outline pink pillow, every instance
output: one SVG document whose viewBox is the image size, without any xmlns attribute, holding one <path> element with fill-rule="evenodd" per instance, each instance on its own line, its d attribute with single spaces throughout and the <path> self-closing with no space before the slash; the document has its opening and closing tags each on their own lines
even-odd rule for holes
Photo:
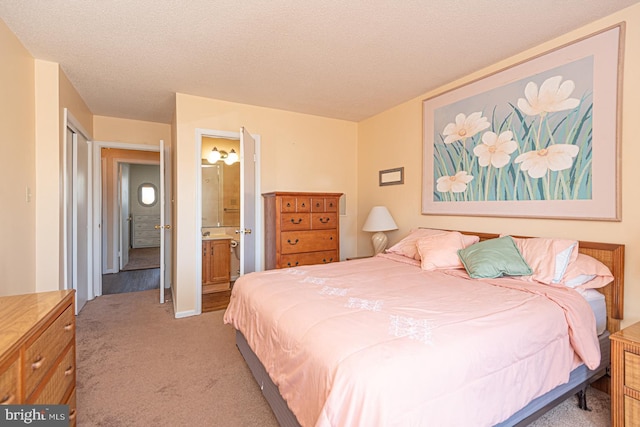
<svg viewBox="0 0 640 427">
<path fill-rule="evenodd" d="M 603 287 L 613 281 L 613 276 L 608 267 L 596 259 L 587 255 L 579 253 L 575 261 L 570 263 L 560 283 L 568 287 L 579 289 L 591 289 Z"/>
<path fill-rule="evenodd" d="M 431 271 L 439 269 L 448 269 L 465 268 L 458 256 L 458 250 L 463 249 L 464 247 L 463 235 L 458 232 L 451 232 L 442 234 L 423 237 L 418 240 L 416 246 L 421 258 L 421 268 L 427 271 Z"/>
<path fill-rule="evenodd" d="M 524 259 L 534 272 L 531 276 L 527 276 L 536 281 L 546 284 L 552 284 L 559 283 L 564 275 L 568 265 L 572 262 L 576 260 L 578 253 L 578 243 L 576 240 L 541 238 L 514 238 L 512 237 Z"/>
<path fill-rule="evenodd" d="M 420 228 L 409 231 L 411 233 L 390 248 L 385 251 L 387 252 L 405 256 L 420 261 L 421 258 L 416 245 L 418 240 L 424 237 L 446 234 L 451 232 L 443 230 L 424 228 Z M 471 235 L 462 235 L 465 247 L 469 246 L 479 241 L 479 237 Z"/>
</svg>

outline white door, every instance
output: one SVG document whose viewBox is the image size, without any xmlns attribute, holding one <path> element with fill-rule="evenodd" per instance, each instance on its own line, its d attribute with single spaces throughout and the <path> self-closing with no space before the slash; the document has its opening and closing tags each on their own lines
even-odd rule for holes
<svg viewBox="0 0 640 427">
<path fill-rule="evenodd" d="M 239 228 L 241 253 L 240 260 L 240 275 L 256 271 L 256 265 L 256 233 L 254 233 L 256 221 L 256 146 L 254 138 L 243 126 L 240 132 L 240 156 L 241 180 L 240 189 L 242 198 L 240 216 L 240 230 Z"/>
<path fill-rule="evenodd" d="M 129 258 L 131 224 L 130 205 L 130 164 L 124 163 L 119 163 L 119 180 L 119 215 L 120 219 L 119 223 L 121 228 L 119 236 L 119 270 L 121 270 L 128 264 Z"/>
<path fill-rule="evenodd" d="M 90 170 L 90 146 L 81 133 L 77 133 L 68 127 L 69 136 L 71 141 L 72 157 L 72 235 L 71 239 L 73 264 L 72 271 L 72 279 L 73 287 L 76 291 L 75 302 L 77 315 L 88 300 L 88 291 L 91 278 L 91 234 L 89 229 L 90 223 L 90 185 L 91 181 Z"/>
<path fill-rule="evenodd" d="M 166 209 L 166 179 L 165 162 L 164 141 L 160 139 L 160 192 L 159 196 L 160 206 L 160 223 L 157 228 L 160 228 L 160 302 L 161 304 L 165 302 L 165 286 L 168 285 L 169 279 L 169 270 L 167 267 L 170 263 L 170 253 L 167 236 L 171 234 L 169 220 Z"/>
</svg>

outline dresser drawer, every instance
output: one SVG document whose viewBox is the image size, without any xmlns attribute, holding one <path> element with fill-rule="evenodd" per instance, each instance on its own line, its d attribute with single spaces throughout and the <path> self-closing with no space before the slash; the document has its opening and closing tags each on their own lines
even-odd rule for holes
<svg viewBox="0 0 640 427">
<path fill-rule="evenodd" d="M 283 197 L 281 201 L 281 212 L 310 212 L 310 197 Z"/>
<path fill-rule="evenodd" d="M 74 387 L 73 391 L 70 396 L 66 403 L 69 407 L 69 427 L 74 427 L 76 426 L 77 414 L 76 395 L 76 391 Z"/>
<path fill-rule="evenodd" d="M 16 354 L 15 358 L 5 370 L 0 373 L 0 405 L 4 405 L 17 404 L 19 395 L 19 391 L 18 387 L 19 381 L 19 362 Z"/>
<path fill-rule="evenodd" d="M 307 265 L 320 264 L 338 261 L 337 251 L 332 251 L 312 252 L 284 255 L 281 258 L 283 268 L 300 266 L 303 265 Z"/>
<path fill-rule="evenodd" d="M 311 212 L 337 212 L 338 202 L 338 198 L 327 198 L 321 197 L 323 198 L 311 198 Z"/>
<path fill-rule="evenodd" d="M 624 384 L 625 386 L 640 392 L 640 355 L 631 352 L 625 351 L 624 354 Z"/>
<path fill-rule="evenodd" d="M 160 238 L 160 230 L 137 230 L 135 233 L 136 238 L 142 238 L 155 239 L 159 240 Z"/>
<path fill-rule="evenodd" d="M 337 249 L 337 230 L 319 230 L 317 231 L 290 231 L 281 233 L 281 253 L 286 254 L 332 250 Z"/>
<path fill-rule="evenodd" d="M 65 395 L 71 384 L 75 384 L 75 371 L 76 367 L 74 346 L 72 345 L 68 349 L 63 358 L 55 368 L 53 373 L 40 393 L 34 399 L 30 399 L 29 403 L 36 404 L 50 404 L 63 401 Z"/>
<path fill-rule="evenodd" d="M 637 426 L 640 421 L 640 401 L 629 396 L 625 395 L 624 398 L 624 410 L 625 426 Z"/>
<path fill-rule="evenodd" d="M 313 213 L 311 218 L 311 229 L 337 229 L 337 213 Z"/>
<path fill-rule="evenodd" d="M 75 333 L 75 319 L 73 311 L 73 305 L 71 305 L 30 345 L 26 348 L 23 367 L 25 380 L 25 396 L 29 397 L 45 375 L 54 364 L 57 358 L 68 344 L 73 338 Z"/>
<path fill-rule="evenodd" d="M 160 245 L 160 236 L 153 238 L 135 238 L 134 243 L 134 247 L 136 248 L 151 247 L 159 247 Z"/>
<path fill-rule="evenodd" d="M 311 229 L 311 218 L 310 214 L 306 213 L 283 213 L 281 216 L 281 230 L 284 231 L 307 230 Z"/>
</svg>

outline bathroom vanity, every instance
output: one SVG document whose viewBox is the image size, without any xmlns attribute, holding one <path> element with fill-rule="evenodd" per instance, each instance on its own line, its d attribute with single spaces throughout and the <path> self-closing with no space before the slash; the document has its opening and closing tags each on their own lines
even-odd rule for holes
<svg viewBox="0 0 640 427">
<path fill-rule="evenodd" d="M 230 292 L 230 254 L 232 237 L 227 235 L 212 235 L 202 237 L 202 312 L 218 309 L 218 306 L 214 302 L 222 298 L 228 301 L 228 297 L 226 294 Z"/>
</svg>

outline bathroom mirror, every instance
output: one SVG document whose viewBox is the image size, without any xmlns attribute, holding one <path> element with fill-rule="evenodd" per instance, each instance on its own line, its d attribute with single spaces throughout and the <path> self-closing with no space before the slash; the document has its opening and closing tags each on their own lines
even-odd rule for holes
<svg viewBox="0 0 640 427">
<path fill-rule="evenodd" d="M 223 140 L 215 138 L 203 138 L 203 156 L 201 165 L 202 171 L 202 227 L 238 227 L 240 222 L 240 161 L 229 164 L 223 158 L 212 163 L 207 158 L 207 154 L 215 148 L 224 155 L 232 150 L 237 153 L 239 149 L 239 141 L 233 140 Z"/>
</svg>

